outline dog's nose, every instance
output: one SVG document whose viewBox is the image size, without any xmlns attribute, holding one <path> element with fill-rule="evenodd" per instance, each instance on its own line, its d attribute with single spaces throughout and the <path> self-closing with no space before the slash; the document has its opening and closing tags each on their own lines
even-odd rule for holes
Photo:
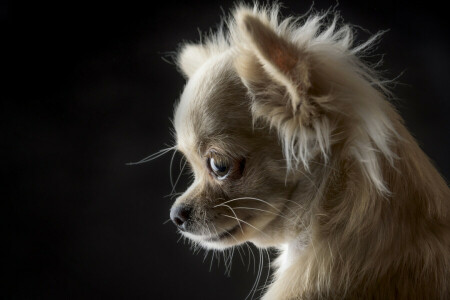
<svg viewBox="0 0 450 300">
<path fill-rule="evenodd" d="M 192 209 L 190 206 L 181 204 L 182 205 L 176 205 L 178 206 L 172 208 L 170 213 L 170 217 L 173 222 L 178 228 L 182 230 L 186 230 L 186 224 L 190 217 Z"/>
</svg>

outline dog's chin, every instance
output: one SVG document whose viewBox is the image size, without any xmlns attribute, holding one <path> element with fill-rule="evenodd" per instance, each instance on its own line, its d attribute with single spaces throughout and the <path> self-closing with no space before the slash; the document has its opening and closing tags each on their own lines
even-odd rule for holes
<svg viewBox="0 0 450 300">
<path fill-rule="evenodd" d="M 268 234 L 264 232 L 265 227 L 275 219 L 275 216 L 268 217 L 267 215 L 263 218 L 247 217 L 238 224 L 232 225 L 225 230 L 216 224 L 211 224 L 208 228 L 212 225 L 213 228 L 220 228 L 220 230 L 214 230 L 214 233 L 210 230 L 201 230 L 198 226 L 196 230 L 180 231 L 184 236 L 207 249 L 214 249 L 221 250 L 248 242 L 258 243 L 259 239 L 265 243 L 272 239 Z"/>
<path fill-rule="evenodd" d="M 237 225 L 227 230 L 224 230 L 221 232 L 216 233 L 207 235 L 197 234 L 185 231 L 181 233 L 186 237 L 199 244 L 207 249 L 214 249 L 221 250 L 241 244 L 242 244 L 248 241 L 246 232 L 242 225 Z"/>
</svg>

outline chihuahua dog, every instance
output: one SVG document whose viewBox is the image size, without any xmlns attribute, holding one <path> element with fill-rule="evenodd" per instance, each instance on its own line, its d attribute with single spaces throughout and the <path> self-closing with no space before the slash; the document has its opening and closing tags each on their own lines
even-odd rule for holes
<svg viewBox="0 0 450 300">
<path fill-rule="evenodd" d="M 353 29 L 346 25 L 339 26 L 339 17 L 330 18 L 325 14 L 311 14 L 307 17 L 279 20 L 278 6 L 264 7 L 239 5 L 226 21 L 227 25 L 197 44 L 184 44 L 178 54 L 177 64 L 188 81 L 175 111 L 176 150 L 180 151 L 188 161 L 195 179 L 188 189 L 176 199 L 169 215 L 184 236 L 208 249 L 224 249 L 250 242 L 260 248 L 274 247 L 280 251 L 271 280 L 262 299 L 450 299 L 450 191 L 446 183 L 405 127 L 402 119 L 388 100 L 390 93 L 373 69 L 359 58 L 372 46 L 379 34 L 360 45 L 353 45 Z"/>
</svg>

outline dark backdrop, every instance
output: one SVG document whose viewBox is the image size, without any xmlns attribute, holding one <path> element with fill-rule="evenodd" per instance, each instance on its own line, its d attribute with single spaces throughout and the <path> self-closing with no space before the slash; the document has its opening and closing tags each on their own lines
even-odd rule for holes
<svg viewBox="0 0 450 300">
<path fill-rule="evenodd" d="M 210 266 L 211 253 L 203 263 L 203 252 L 193 255 L 187 244 L 179 243 L 175 228 L 171 223 L 163 224 L 168 218 L 172 200 L 165 196 L 171 192 L 169 176 L 170 154 L 147 164 L 132 167 L 124 165 L 157 151 L 172 142 L 170 131 L 173 106 L 183 88 L 184 81 L 172 64 L 165 62 L 183 40 L 198 40 L 198 29 L 205 31 L 218 24 L 223 9 L 227 12 L 233 3 L 216 1 L 178 2 L 166 0 L 153 5 L 148 1 L 102 2 L 66 1 L 2 2 L 0 9 L 3 62 L 2 73 L 8 77 L 2 81 L 2 165 L 4 197 L 3 240 L 8 254 L 2 257 L 7 280 L 6 298 L 19 299 L 146 299 L 243 299 L 254 282 L 253 266 L 247 271 L 239 258 L 235 258 L 230 277 L 226 276 L 223 260 Z M 449 113 L 448 87 L 450 78 L 448 13 L 435 1 L 376 1 L 342 1 L 338 8 L 346 22 L 358 25 L 372 33 L 390 28 L 377 48 L 377 54 L 386 54 L 384 61 L 385 76 L 393 78 L 404 72 L 394 90 L 399 99 L 396 104 L 408 127 L 445 177 L 450 176 Z M 312 3 L 308 1 L 285 1 L 284 15 L 305 13 Z M 334 6 L 337 2 L 315 0 L 315 8 L 320 10 Z M 368 38 L 369 33 L 359 29 L 358 39 Z M 178 159 L 172 169 L 178 174 Z M 178 192 L 186 185 L 183 178 Z"/>
</svg>

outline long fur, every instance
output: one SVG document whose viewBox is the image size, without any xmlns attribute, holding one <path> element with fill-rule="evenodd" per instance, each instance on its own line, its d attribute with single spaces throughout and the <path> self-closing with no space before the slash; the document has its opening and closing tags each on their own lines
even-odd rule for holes
<svg viewBox="0 0 450 300">
<path fill-rule="evenodd" d="M 223 27 L 206 38 L 203 43 L 183 45 L 178 57 L 178 65 L 187 79 L 200 87 L 192 88 L 188 85 L 177 110 L 175 121 L 179 150 L 192 157 L 210 134 L 198 124 L 206 124 L 220 134 L 213 139 L 233 157 L 259 141 L 261 147 L 269 148 L 261 156 L 273 176 L 271 189 L 266 195 L 288 193 L 286 202 L 271 201 L 290 221 L 278 219 L 258 223 L 269 238 L 251 236 L 238 238 L 239 242 L 251 241 L 261 247 L 277 247 L 280 251 L 273 280 L 263 299 L 450 299 L 450 192 L 446 183 L 406 129 L 401 118 L 388 101 L 389 91 L 373 69 L 361 59 L 379 39 L 377 34 L 362 45 L 354 45 L 354 33 L 352 27 L 340 24 L 340 18 L 336 14 L 330 21 L 330 14 L 311 14 L 307 17 L 279 19 L 278 6 L 263 7 L 239 5 Z M 226 131 L 229 125 L 207 117 L 210 111 L 236 112 L 233 117 L 243 130 L 251 130 L 257 137 L 248 142 L 233 136 L 235 129 Z M 196 180 L 191 188 L 177 200 L 175 206 L 192 199 L 192 193 L 203 195 L 208 176 L 200 172 L 202 161 L 190 161 L 195 170 Z M 218 86 L 236 96 L 242 94 L 248 106 L 228 105 L 232 101 L 219 97 L 213 101 L 201 102 L 212 90 L 208 85 L 212 77 Z M 247 188 L 238 191 L 248 197 L 265 178 L 258 178 L 249 164 Z M 279 168 L 271 151 L 283 153 L 284 169 Z M 215 188 L 208 191 L 208 200 L 227 193 Z M 275 131 L 278 144 L 264 141 Z M 275 178 L 284 173 L 284 188 Z M 196 100 L 185 100 L 195 94 Z M 207 69 L 216 62 L 216 68 Z M 247 113 L 249 120 L 244 122 Z M 228 103 L 221 106 L 220 101 Z"/>
</svg>

